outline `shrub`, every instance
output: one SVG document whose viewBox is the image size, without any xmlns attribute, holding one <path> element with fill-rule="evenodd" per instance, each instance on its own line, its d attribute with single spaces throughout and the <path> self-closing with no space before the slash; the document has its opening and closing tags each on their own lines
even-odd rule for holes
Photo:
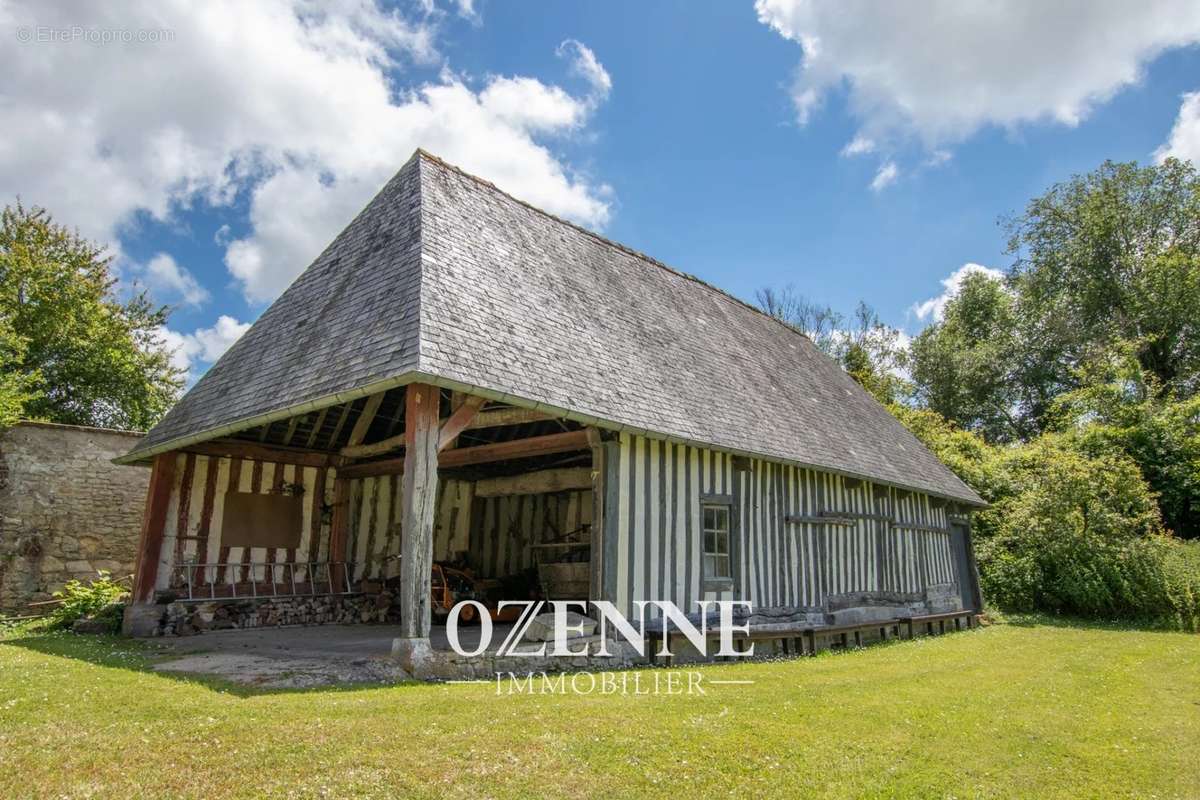
<svg viewBox="0 0 1200 800">
<path fill-rule="evenodd" d="M 102 570 L 95 579 L 86 584 L 76 580 L 68 581 L 62 590 L 52 595 L 61 602 L 50 615 L 50 628 L 70 628 L 78 619 L 93 618 L 101 618 L 111 622 L 110 628 L 115 631 L 120 625 L 120 605 L 128 590 L 111 579 L 108 572 Z"/>
<path fill-rule="evenodd" d="M 1198 611 L 1196 587 L 1198 579 L 1178 553 L 1182 545 L 1164 532 L 1155 498 L 1134 461 L 1118 453 L 1087 454 L 1071 436 L 1046 435 L 1026 445 L 1004 449 L 1000 466 L 1013 491 L 1000 498 L 984 514 L 991 519 L 992 535 L 982 538 L 977 547 L 984 595 L 1001 608 L 1016 611 L 1045 611 L 1093 617 L 1169 621 L 1194 628 Z"/>
<path fill-rule="evenodd" d="M 960 429 L 930 410 L 894 407 L 897 417 L 990 506 L 974 515 L 972 527 L 985 601 L 1005 611 L 1066 613 L 1090 617 L 1163 622 L 1192 629 L 1200 626 L 1200 543 L 1181 542 L 1163 531 L 1157 496 L 1147 484 L 1137 463 L 1117 447 L 1099 446 L 1096 431 L 1087 427 L 1077 432 L 1045 435 L 1027 444 L 990 445 L 974 433 Z"/>
</svg>

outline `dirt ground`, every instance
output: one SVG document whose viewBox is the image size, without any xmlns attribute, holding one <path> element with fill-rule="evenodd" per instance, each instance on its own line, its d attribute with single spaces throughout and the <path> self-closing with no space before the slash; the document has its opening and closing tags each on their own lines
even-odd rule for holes
<svg viewBox="0 0 1200 800">
<path fill-rule="evenodd" d="M 301 688 L 350 683 L 392 683 L 409 679 L 409 675 L 389 658 L 392 642 L 401 632 L 397 625 L 324 625 L 207 632 L 193 637 L 147 639 L 162 654 L 154 669 L 165 672 L 210 675 L 237 683 L 265 688 Z M 437 649 L 449 649 L 444 627 L 435 626 L 431 633 L 431 644 Z M 462 633 L 463 646 L 470 648 L 475 646 L 470 628 Z M 502 640 L 506 626 L 497 626 L 497 636 Z"/>
</svg>

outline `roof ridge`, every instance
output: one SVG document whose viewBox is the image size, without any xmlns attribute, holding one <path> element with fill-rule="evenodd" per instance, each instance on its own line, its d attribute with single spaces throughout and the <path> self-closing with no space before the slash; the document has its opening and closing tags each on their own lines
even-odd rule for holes
<svg viewBox="0 0 1200 800">
<path fill-rule="evenodd" d="M 405 164 L 418 157 L 422 157 L 487 188 L 539 214 L 582 233 L 601 243 L 658 267 L 672 274 L 700 285 L 720 296 L 744 307 L 782 326 L 792 333 L 812 343 L 812 339 L 802 330 L 768 313 L 762 309 L 695 275 L 673 267 L 658 259 L 634 248 L 604 236 L 579 224 L 558 216 L 509 193 L 492 182 L 447 161 L 421 147 L 417 147 L 412 156 Z"/>
</svg>

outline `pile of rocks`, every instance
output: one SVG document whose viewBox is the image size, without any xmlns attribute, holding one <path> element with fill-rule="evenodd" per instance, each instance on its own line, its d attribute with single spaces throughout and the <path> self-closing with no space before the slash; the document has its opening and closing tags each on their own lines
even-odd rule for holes
<svg viewBox="0 0 1200 800">
<path fill-rule="evenodd" d="M 161 636 L 189 636 L 209 630 L 236 629 L 294 625 L 343 624 L 387 621 L 393 608 L 391 597 L 381 595 L 363 596 L 357 595 L 274 598 L 255 600 L 231 600 L 196 603 L 173 602 L 164 606 L 164 614 L 155 634 Z"/>
</svg>

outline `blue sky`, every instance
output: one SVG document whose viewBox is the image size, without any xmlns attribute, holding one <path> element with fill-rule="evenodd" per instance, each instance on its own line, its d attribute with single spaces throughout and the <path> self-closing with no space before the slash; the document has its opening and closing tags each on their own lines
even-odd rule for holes
<svg viewBox="0 0 1200 800">
<path fill-rule="evenodd" d="M 125 288 L 144 287 L 176 308 L 163 340 L 196 375 L 211 363 L 419 145 L 532 201 L 750 300 L 758 287 L 791 284 L 808 297 L 847 311 L 861 298 L 910 334 L 929 322 L 912 308 L 948 290 L 942 283 L 966 264 L 1008 267 L 999 219 L 1058 181 L 1109 159 L 1149 162 L 1165 154 L 1200 157 L 1200 41 L 1200 14 L 1195 3 L 911 3 L 718 2 L 377 5 L 348 0 L 326 14 L 283 0 L 257 5 L 214 3 L 203 8 L 148 2 L 113 11 L 52 4 L 0 5 L 0 24 L 13 28 L 18 45 L 0 48 L 0 65 L 13 79 L 0 89 L 0 114 L 20 113 L 4 126 L 19 133 L 0 152 L 0 189 L 111 245 Z M 45 41 L 42 31 L 73 26 L 100 31 L 167 31 L 154 42 Z"/>
</svg>

